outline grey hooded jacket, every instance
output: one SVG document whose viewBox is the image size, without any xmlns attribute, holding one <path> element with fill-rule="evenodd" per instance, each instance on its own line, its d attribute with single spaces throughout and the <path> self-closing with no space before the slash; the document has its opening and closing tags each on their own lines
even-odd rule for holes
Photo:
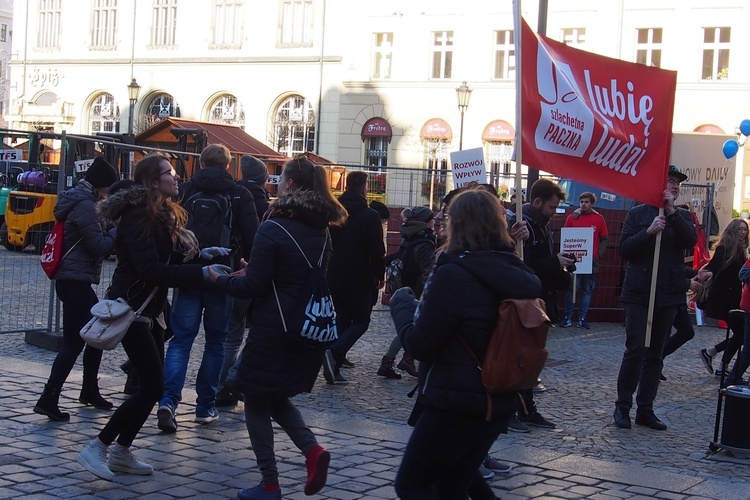
<svg viewBox="0 0 750 500">
<path fill-rule="evenodd" d="M 103 258 L 114 252 L 115 244 L 115 229 L 106 232 L 104 224 L 98 217 L 95 210 L 95 204 L 97 200 L 96 190 L 86 180 L 81 180 L 76 187 L 59 194 L 54 210 L 55 220 L 65 220 L 64 233 L 63 253 L 64 257 L 55 275 L 55 280 L 70 280 L 98 284 L 100 279 Z"/>
</svg>

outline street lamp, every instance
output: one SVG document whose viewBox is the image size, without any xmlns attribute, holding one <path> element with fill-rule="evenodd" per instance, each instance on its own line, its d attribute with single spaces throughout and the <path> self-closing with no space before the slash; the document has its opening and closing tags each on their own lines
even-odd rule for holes
<svg viewBox="0 0 750 500">
<path fill-rule="evenodd" d="M 461 115 L 460 129 L 459 144 L 459 150 L 462 150 L 463 130 L 464 118 L 464 114 L 467 109 L 469 105 L 472 89 L 468 87 L 467 82 L 463 81 L 460 87 L 456 88 L 457 97 L 458 101 L 458 107 L 460 111 Z"/>
<path fill-rule="evenodd" d="M 131 82 L 127 87 L 130 106 L 128 129 L 128 133 L 131 137 L 133 135 L 133 131 L 134 107 L 138 99 L 141 86 L 137 83 L 134 77 Z"/>
</svg>

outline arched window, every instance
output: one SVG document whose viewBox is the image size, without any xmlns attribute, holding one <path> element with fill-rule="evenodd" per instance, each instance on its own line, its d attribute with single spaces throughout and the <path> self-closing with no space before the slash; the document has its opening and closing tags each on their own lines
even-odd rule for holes
<svg viewBox="0 0 750 500">
<path fill-rule="evenodd" d="M 226 124 L 238 126 L 244 129 L 245 121 L 245 113 L 242 105 L 234 95 L 228 94 L 223 94 L 216 99 L 211 105 L 209 113 L 208 121 L 212 123 Z"/>
<path fill-rule="evenodd" d="M 120 110 L 113 96 L 108 93 L 100 93 L 94 100 L 91 105 L 89 112 L 89 131 L 92 135 L 98 132 L 119 132 L 120 122 Z"/>
<path fill-rule="evenodd" d="M 302 96 L 296 95 L 285 99 L 277 109 L 274 122 L 274 138 L 275 150 L 287 156 L 292 156 L 314 150 L 315 138 L 315 114 L 311 104 Z"/>
<path fill-rule="evenodd" d="M 153 96 L 146 106 L 143 109 L 143 114 L 141 118 L 142 128 L 135 133 L 144 131 L 157 123 L 168 117 L 180 117 L 180 113 L 179 106 L 174 98 L 170 94 L 164 93 L 160 93 Z"/>
</svg>

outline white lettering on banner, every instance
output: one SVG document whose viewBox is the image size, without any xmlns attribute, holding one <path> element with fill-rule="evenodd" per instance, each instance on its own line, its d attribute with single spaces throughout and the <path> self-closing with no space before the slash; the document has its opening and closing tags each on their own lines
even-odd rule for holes
<svg viewBox="0 0 750 500">
<path fill-rule="evenodd" d="M 582 95 L 568 65 L 559 61 L 555 64 L 543 44 L 538 42 L 537 59 L 537 85 L 540 98 L 541 114 L 535 133 L 535 145 L 540 150 L 579 158 L 583 157 L 591 141 L 595 119 L 593 112 L 579 96 Z"/>
<path fill-rule="evenodd" d="M 629 173 L 633 176 L 637 176 L 636 166 L 643 158 L 647 151 L 636 146 L 634 137 L 631 133 L 629 142 L 624 144 L 618 139 L 608 136 L 609 128 L 605 126 L 601 138 L 589 157 L 589 161 L 599 165 L 606 166 L 618 172 L 625 174 Z M 625 159 L 629 154 L 629 158 Z"/>
<path fill-rule="evenodd" d="M 618 88 L 618 79 L 609 79 L 609 88 L 592 83 L 591 75 L 589 70 L 583 70 L 588 94 L 594 110 L 607 123 L 603 127 L 603 133 L 597 145 L 591 153 L 588 159 L 592 162 L 623 174 L 637 175 L 637 166 L 647 153 L 648 137 L 650 133 L 650 126 L 653 120 L 649 115 L 653 108 L 653 99 L 648 95 L 641 96 L 637 105 L 633 82 L 627 82 L 626 87 L 628 92 L 626 97 Z M 616 118 L 622 122 L 626 119 L 633 124 L 643 123 L 643 143 L 637 142 L 635 136 L 630 134 L 627 143 L 610 135 L 610 128 L 615 128 L 612 118 Z"/>
<path fill-rule="evenodd" d="M 641 96 L 636 110 L 635 100 L 633 95 L 634 87 L 632 81 L 625 84 L 628 90 L 627 99 L 617 88 L 617 79 L 610 79 L 611 92 L 597 84 L 592 87 L 590 71 L 584 69 L 584 74 L 589 98 L 596 112 L 606 120 L 610 127 L 614 126 L 608 118 L 616 117 L 622 122 L 627 114 L 628 120 L 633 124 L 644 123 L 644 135 L 646 139 L 650 133 L 649 129 L 653 119 L 648 117 L 648 113 L 653 110 L 653 99 L 648 95 Z M 647 138 L 644 146 L 648 145 Z"/>
</svg>

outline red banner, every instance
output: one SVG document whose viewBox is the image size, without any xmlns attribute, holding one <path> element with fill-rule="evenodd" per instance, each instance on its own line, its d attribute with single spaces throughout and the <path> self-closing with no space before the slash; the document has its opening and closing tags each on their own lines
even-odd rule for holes
<svg viewBox="0 0 750 500">
<path fill-rule="evenodd" d="M 522 162 L 531 167 L 598 187 L 643 202 L 659 206 L 667 178 L 676 83 L 676 72 L 621 61 L 569 47 L 564 44 L 536 34 L 522 21 Z"/>
</svg>

